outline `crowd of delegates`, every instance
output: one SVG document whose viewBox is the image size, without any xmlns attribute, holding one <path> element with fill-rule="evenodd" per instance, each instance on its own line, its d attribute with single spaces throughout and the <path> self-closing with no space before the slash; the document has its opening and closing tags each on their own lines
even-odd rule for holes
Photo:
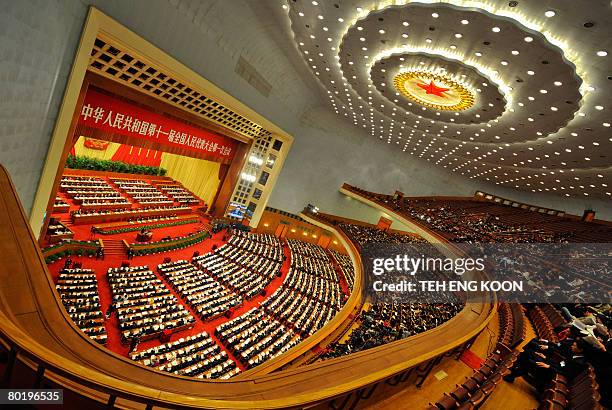
<svg viewBox="0 0 612 410">
<path fill-rule="evenodd" d="M 112 268 L 108 270 L 107 277 L 112 293 L 112 303 L 106 316 L 110 316 L 116 310 L 123 342 L 130 341 L 132 350 L 143 340 L 162 336 L 165 330 L 177 330 L 189 328 L 194 324 L 195 319 L 176 298 L 156 275 L 146 266 Z"/>
<path fill-rule="evenodd" d="M 55 200 L 54 201 L 53 212 L 55 213 L 68 212 L 70 205 L 63 200 L 60 196 L 56 196 Z"/>
<path fill-rule="evenodd" d="M 289 328 L 260 309 L 254 308 L 244 314 L 218 326 L 215 330 L 215 334 L 233 353 L 247 368 L 252 368 L 285 352 L 303 340 Z"/>
<path fill-rule="evenodd" d="M 350 258 L 347 254 L 343 254 L 337 251 L 330 249 L 332 255 L 338 263 L 343 273 L 348 285 L 349 289 L 352 290 L 354 285 L 355 277 L 354 266 Z"/>
<path fill-rule="evenodd" d="M 500 297 L 505 300 L 516 300 L 523 303 L 548 301 L 554 303 L 585 303 L 609 300 L 612 289 L 612 282 L 609 277 L 609 273 L 612 269 L 610 258 L 606 256 L 608 251 L 596 244 L 517 244 L 510 247 L 498 244 L 471 246 L 473 252 L 489 256 L 487 266 L 491 277 L 524 282 L 526 289 L 519 295 L 501 292 Z"/>
<path fill-rule="evenodd" d="M 177 184 L 157 184 L 157 188 L 172 198 L 177 202 L 181 204 L 194 205 L 200 202 L 198 198 L 197 198 L 184 188 Z"/>
<path fill-rule="evenodd" d="M 609 330 L 612 323 L 612 307 L 608 304 L 598 306 L 580 305 L 566 305 L 562 309 L 567 321 L 554 329 L 554 333 L 547 340 L 541 337 L 531 340 L 523 349 L 518 359 L 504 379 L 511 383 L 518 377 L 524 376 L 539 392 L 542 399 L 559 401 L 559 393 L 565 397 L 569 393 L 570 407 L 577 408 L 589 402 L 589 408 L 598 408 L 596 404 L 598 402 L 608 409 L 612 403 L 612 338 Z M 566 392 L 559 389 L 558 384 L 561 380 L 565 387 L 578 387 L 577 392 Z M 587 378 L 583 375 L 593 373 L 594 378 Z"/>
<path fill-rule="evenodd" d="M 101 310 L 98 292 L 98 285 L 95 273 L 90 269 L 72 268 L 64 268 L 60 273 L 56 283 L 56 289 L 67 312 L 75 324 L 85 333 L 91 338 L 101 344 L 106 344 L 107 338 L 106 329 L 104 323 L 104 317 Z"/>
<path fill-rule="evenodd" d="M 63 176 L 60 182 L 60 190 L 64 193 L 83 209 L 93 209 L 98 207 L 119 208 L 131 208 L 131 203 L 109 184 L 105 179 L 97 177 L 77 176 Z"/>
<path fill-rule="evenodd" d="M 187 206 L 149 206 L 136 209 L 119 209 L 115 210 L 105 209 L 85 210 L 79 209 L 70 213 L 76 221 L 81 217 L 90 216 L 96 216 L 101 215 L 122 217 L 120 219 L 131 219 L 142 218 L 151 214 L 158 216 L 158 214 L 169 215 L 175 215 L 179 213 L 186 213 L 192 210 Z"/>
<path fill-rule="evenodd" d="M 375 303 L 369 309 L 361 311 L 356 320 L 359 326 L 353 330 L 345 341 L 341 341 L 331 344 L 322 355 L 322 359 L 334 358 L 368 349 L 421 333 L 434 328 L 449 320 L 462 310 L 464 305 L 460 303 L 442 303 L 438 304 L 420 303 Z"/>
<path fill-rule="evenodd" d="M 125 179 L 111 178 L 111 180 L 120 190 L 128 195 L 137 203 L 150 206 L 171 205 L 175 202 L 170 198 L 148 182 L 143 180 L 131 179 Z"/>
<path fill-rule="evenodd" d="M 426 241 L 423 238 L 415 234 L 401 234 L 382 230 L 379 228 L 372 226 L 365 226 L 345 223 L 341 223 L 338 225 L 347 235 L 352 241 L 360 246 L 360 247 L 368 243 L 402 244 L 409 243 L 422 243 Z"/>
<path fill-rule="evenodd" d="M 210 379 L 227 379 L 241 372 L 235 362 L 229 358 L 227 352 L 221 349 L 205 331 L 197 334 L 145 350 L 130 353 L 130 358 L 152 368 L 180 375 Z"/>
<path fill-rule="evenodd" d="M 514 264 L 505 264 L 498 270 L 505 280 L 523 281 L 529 288 L 520 297 L 520 301 L 527 302 L 543 301 L 560 302 L 590 302 L 609 300 L 612 284 L 607 274 L 610 270 L 610 261 L 603 259 L 597 260 L 591 257 L 608 251 L 592 244 L 576 251 L 568 244 L 581 239 L 590 242 L 612 242 L 612 228 L 606 225 L 582 222 L 490 202 L 467 199 L 408 198 L 377 194 L 359 190 L 360 193 L 421 223 L 445 236 L 451 241 L 473 245 L 470 251 L 487 248 L 484 252 L 494 256 L 495 260 L 514 261 Z M 519 243 L 520 247 L 484 245 Z M 506 300 L 517 300 L 516 295 L 508 294 Z M 583 257 L 563 257 L 571 252 Z M 531 248 L 525 244 L 538 244 Z M 556 249 L 553 244 L 561 245 Z"/>
<path fill-rule="evenodd" d="M 230 309 L 243 303 L 243 299 L 238 295 L 216 280 L 213 276 L 194 265 L 184 260 L 180 260 L 175 262 L 165 263 L 158 266 L 158 270 L 162 276 L 166 279 L 177 292 L 199 315 L 202 320 L 207 321 L 227 313 Z M 194 261 L 197 266 L 200 257 L 195 257 Z"/>
</svg>

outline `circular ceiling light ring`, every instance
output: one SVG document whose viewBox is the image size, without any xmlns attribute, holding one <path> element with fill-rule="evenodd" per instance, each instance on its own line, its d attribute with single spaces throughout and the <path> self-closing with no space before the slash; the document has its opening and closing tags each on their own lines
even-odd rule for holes
<svg viewBox="0 0 612 410">
<path fill-rule="evenodd" d="M 457 82 L 446 76 L 425 71 L 406 71 L 396 75 L 393 80 L 395 89 L 406 97 L 423 106 L 431 109 L 443 111 L 461 111 L 469 109 L 474 105 L 475 99 L 473 94 L 465 87 Z M 450 103 L 443 103 L 439 97 L 444 98 L 449 97 Z M 436 82 L 442 86 L 436 85 Z"/>
</svg>

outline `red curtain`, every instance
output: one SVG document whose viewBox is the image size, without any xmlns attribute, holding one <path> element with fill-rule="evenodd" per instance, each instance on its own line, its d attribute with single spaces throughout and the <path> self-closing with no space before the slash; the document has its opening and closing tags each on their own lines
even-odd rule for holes
<svg viewBox="0 0 612 410">
<path fill-rule="evenodd" d="M 122 143 L 111 159 L 114 161 L 119 161 L 135 165 L 158 166 L 161 164 L 161 158 L 162 152 L 145 148 L 136 147 L 123 144 Z"/>
</svg>

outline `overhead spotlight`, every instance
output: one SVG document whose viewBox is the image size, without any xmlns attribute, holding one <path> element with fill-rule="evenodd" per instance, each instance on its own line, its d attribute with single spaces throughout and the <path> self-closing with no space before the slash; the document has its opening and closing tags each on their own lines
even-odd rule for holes
<svg viewBox="0 0 612 410">
<path fill-rule="evenodd" d="M 438 18 L 439 16 L 439 14 L 434 12 L 433 14 L 432 12 L 431 16 L 434 18 Z"/>
<path fill-rule="evenodd" d="M 597 56 L 603 57 L 608 55 L 607 51 L 603 50 L 597 51 Z"/>
<path fill-rule="evenodd" d="M 502 30 L 498 27 L 496 26 L 491 29 L 491 30 L 496 33 L 500 32 Z"/>
<path fill-rule="evenodd" d="M 469 21 L 465 19 L 463 19 L 462 21 L 461 19 L 461 24 L 465 25 L 469 24 Z"/>
<path fill-rule="evenodd" d="M 526 36 L 524 39 L 524 41 L 529 43 L 533 41 L 533 38 L 529 36 Z"/>
<path fill-rule="evenodd" d="M 548 10 L 543 14 L 547 17 L 550 18 L 555 16 L 556 14 L 557 13 L 553 10 Z"/>
<path fill-rule="evenodd" d="M 519 53 L 519 51 L 517 50 L 512 50 L 511 53 L 513 55 L 518 55 Z"/>
<path fill-rule="evenodd" d="M 562 84 L 563 83 L 559 81 L 555 81 L 554 84 L 556 86 L 561 86 Z"/>
<path fill-rule="evenodd" d="M 455 38 L 461 38 L 463 37 L 461 33 L 457 33 L 453 36 L 455 36 Z"/>
</svg>

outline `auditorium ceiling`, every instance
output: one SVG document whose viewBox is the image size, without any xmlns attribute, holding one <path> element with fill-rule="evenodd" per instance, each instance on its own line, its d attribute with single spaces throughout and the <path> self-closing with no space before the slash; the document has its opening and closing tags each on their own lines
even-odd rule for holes
<svg viewBox="0 0 612 410">
<path fill-rule="evenodd" d="M 612 9 L 610 1 L 541 0 L 521 1 L 436 1 L 283 0 L 265 7 L 276 7 L 275 14 L 284 20 L 297 49 L 321 90 L 326 105 L 338 115 L 370 134 L 376 144 L 389 144 L 399 150 L 470 178 L 486 180 L 505 187 L 570 196 L 611 198 L 612 100 L 609 93 L 612 83 Z"/>
</svg>

